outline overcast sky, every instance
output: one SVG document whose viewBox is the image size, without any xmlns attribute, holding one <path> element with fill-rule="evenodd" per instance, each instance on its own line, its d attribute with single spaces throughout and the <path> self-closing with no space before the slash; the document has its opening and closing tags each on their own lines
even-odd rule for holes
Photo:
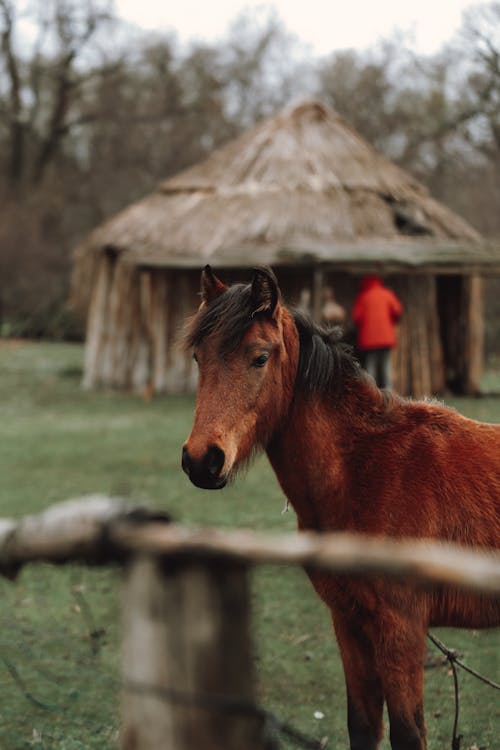
<svg viewBox="0 0 500 750">
<path fill-rule="evenodd" d="M 363 50 L 382 37 L 388 37 L 397 30 L 410 33 L 413 40 L 411 45 L 418 53 L 434 53 L 449 39 L 459 27 L 463 10 L 472 5 L 486 3 L 466 0 L 274 0 L 264 5 L 275 7 L 288 30 L 310 45 L 314 55 L 323 55 L 337 49 L 352 47 Z M 212 41 L 224 35 L 231 21 L 245 8 L 256 8 L 264 4 L 239 0 L 115 0 L 115 6 L 120 16 L 134 24 L 149 30 L 174 30 L 183 43 L 193 39 Z"/>
</svg>

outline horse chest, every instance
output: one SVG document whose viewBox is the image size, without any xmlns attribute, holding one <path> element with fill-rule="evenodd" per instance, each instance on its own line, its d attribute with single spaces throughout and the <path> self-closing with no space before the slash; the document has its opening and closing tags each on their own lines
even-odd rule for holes
<svg viewBox="0 0 500 750">
<path fill-rule="evenodd" d="M 334 575 L 305 569 L 317 594 L 329 608 L 335 620 L 336 612 L 345 619 L 364 622 L 367 624 L 375 619 L 380 606 L 381 599 L 377 584 L 367 579 L 363 581 L 344 575 Z"/>
<path fill-rule="evenodd" d="M 329 455 L 326 461 L 319 450 L 312 450 L 301 444 L 284 442 L 268 450 L 268 456 L 283 491 L 297 514 L 299 530 L 340 530 L 346 528 L 348 511 L 345 501 L 345 479 L 341 462 L 336 455 Z"/>
<path fill-rule="evenodd" d="M 320 479 L 309 481 L 304 477 L 296 479 L 287 475 L 282 478 L 278 477 L 282 488 L 297 515 L 298 527 L 300 531 L 338 531 L 346 529 L 348 524 L 348 514 L 344 505 L 342 489 L 336 486 L 321 486 Z"/>
</svg>

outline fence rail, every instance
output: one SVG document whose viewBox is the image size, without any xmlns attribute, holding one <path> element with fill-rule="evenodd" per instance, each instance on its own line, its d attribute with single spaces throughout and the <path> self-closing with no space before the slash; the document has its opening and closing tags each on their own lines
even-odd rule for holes
<svg viewBox="0 0 500 750">
<path fill-rule="evenodd" d="M 124 555 L 141 553 L 162 556 L 186 555 L 212 557 L 227 557 L 249 564 L 294 564 L 339 573 L 370 573 L 414 579 L 429 584 L 440 584 L 469 588 L 481 593 L 500 594 L 500 553 L 475 551 L 455 545 L 419 540 L 401 541 L 344 533 L 317 533 L 313 532 L 269 534 L 247 530 L 220 530 L 212 528 L 192 528 L 171 523 L 167 514 L 141 506 L 131 505 L 119 499 L 102 496 L 91 496 L 51 506 L 46 512 L 17 520 L 0 519 L 0 574 L 11 576 L 21 567 L 29 562 L 44 561 L 59 564 L 70 560 L 98 564 L 121 561 Z"/>
<path fill-rule="evenodd" d="M 429 585 L 464 587 L 489 595 L 500 595 L 500 554 L 422 541 L 399 541 L 336 533 L 266 534 L 239 530 L 193 529 L 170 523 L 166 514 L 104 496 L 91 496 L 53 506 L 43 513 L 16 520 L 0 518 L 0 574 L 13 579 L 24 564 L 39 561 L 61 564 L 70 561 L 96 565 L 115 563 L 123 565 L 123 638 L 121 747 L 125 750 L 188 749 L 262 750 L 272 746 L 266 738 L 266 717 L 263 711 L 254 710 L 253 665 L 251 655 L 248 568 L 259 563 L 295 564 L 337 573 L 381 574 Z M 227 695 L 231 696 L 231 710 L 227 710 Z"/>
</svg>

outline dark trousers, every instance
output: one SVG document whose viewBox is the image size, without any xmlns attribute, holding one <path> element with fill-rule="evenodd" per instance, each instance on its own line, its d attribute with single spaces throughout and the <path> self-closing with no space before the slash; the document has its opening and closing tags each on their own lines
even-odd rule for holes
<svg viewBox="0 0 500 750">
<path fill-rule="evenodd" d="M 380 388 L 392 388 L 391 357 L 391 349 L 387 347 L 384 348 L 380 348 L 365 350 L 361 351 L 361 359 L 362 365 L 366 370 L 375 380 L 377 384 Z"/>
</svg>

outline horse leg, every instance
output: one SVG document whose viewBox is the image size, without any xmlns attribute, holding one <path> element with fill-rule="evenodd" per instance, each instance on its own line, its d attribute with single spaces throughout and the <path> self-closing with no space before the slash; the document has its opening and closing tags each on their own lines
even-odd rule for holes
<svg viewBox="0 0 500 750">
<path fill-rule="evenodd" d="M 370 642 L 353 621 L 334 615 L 334 626 L 343 663 L 347 693 L 347 707 L 350 750 L 376 750 L 382 736 L 383 726 L 382 720 L 383 708 L 383 697 L 381 681 L 376 669 L 374 649 Z"/>
<path fill-rule="evenodd" d="M 390 623 L 386 617 L 380 627 L 377 646 L 377 663 L 388 711 L 390 726 L 390 738 L 392 750 L 427 750 L 423 702 L 423 664 L 425 652 L 425 627 L 410 617 L 394 615 Z"/>
</svg>

